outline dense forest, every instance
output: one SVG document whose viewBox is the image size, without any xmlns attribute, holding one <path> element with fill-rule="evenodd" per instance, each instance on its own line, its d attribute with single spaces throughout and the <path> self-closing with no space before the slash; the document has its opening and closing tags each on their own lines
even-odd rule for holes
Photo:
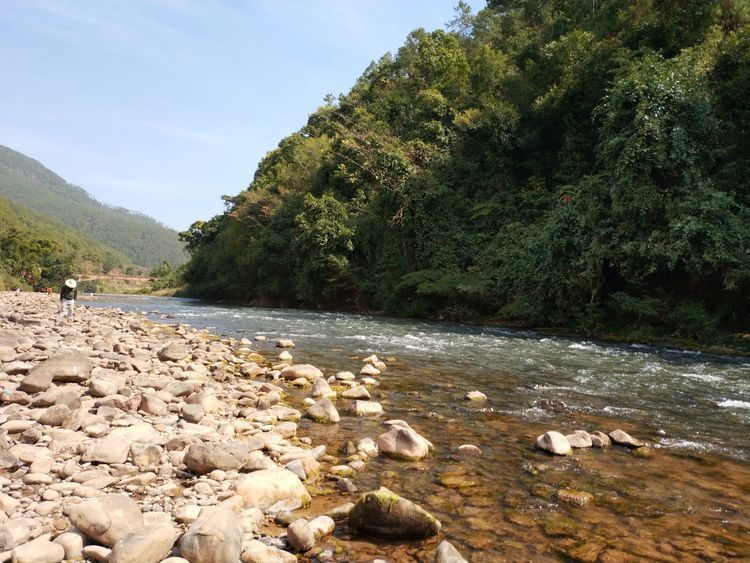
<svg viewBox="0 0 750 563">
<path fill-rule="evenodd" d="M 404 315 L 463 320 L 478 319 L 540 327 L 563 327 L 590 334 L 612 328 L 700 338 L 719 330 L 746 331 L 750 300 L 750 3 L 745 0 L 492 0 L 476 15 L 461 3 L 446 30 L 412 32 L 395 55 L 387 54 L 367 68 L 348 94 L 328 98 L 299 131 L 285 138 L 261 161 L 249 187 L 234 197 L 225 196 L 226 211 L 181 233 L 192 255 L 184 276 L 193 295 L 258 304 L 378 311 Z"/>
<path fill-rule="evenodd" d="M 169 229 L 151 218 L 122 208 L 108 206 L 97 201 L 84 190 L 67 182 L 35 160 L 9 148 L 0 146 L 0 195 L 21 206 L 45 214 L 66 226 L 88 236 L 104 245 L 122 252 L 135 264 L 147 267 L 156 267 L 165 262 L 175 266 L 185 262 L 188 257 L 174 230 Z"/>
<path fill-rule="evenodd" d="M 0 289 L 14 289 L 18 287 L 37 290 L 53 287 L 56 292 L 63 280 L 71 274 L 125 269 L 132 264 L 129 258 L 120 252 L 104 246 L 88 237 L 43 215 L 18 206 L 0 197 Z"/>
</svg>

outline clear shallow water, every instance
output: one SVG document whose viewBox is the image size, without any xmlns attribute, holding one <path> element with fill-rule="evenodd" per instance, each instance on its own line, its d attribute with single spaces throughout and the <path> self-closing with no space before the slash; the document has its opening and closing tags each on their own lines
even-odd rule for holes
<svg viewBox="0 0 750 563">
<path fill-rule="evenodd" d="M 579 551 L 600 555 L 622 551 L 628 559 L 671 560 L 750 558 L 750 524 L 747 513 L 750 502 L 750 359 L 654 348 L 641 345 L 614 345 L 484 327 L 442 324 L 337 313 L 209 305 L 189 300 L 145 297 L 99 298 L 87 303 L 145 312 L 155 320 L 186 323 L 225 336 L 239 338 L 265 334 L 270 341 L 256 344 L 262 354 L 275 355 L 274 338 L 290 338 L 296 342 L 295 361 L 313 363 L 330 374 L 341 370 L 358 371 L 364 356 L 393 357 L 376 393 L 389 418 L 403 418 L 436 444 L 435 463 L 397 464 L 377 457 L 355 481 L 361 489 L 383 484 L 421 503 L 443 521 L 446 535 L 476 562 L 503 559 L 553 560 L 580 555 Z M 579 428 L 608 431 L 620 427 L 655 447 L 654 455 L 644 460 L 623 449 L 581 452 L 571 459 L 553 459 L 533 449 L 534 436 L 552 428 L 567 433 Z M 348 440 L 369 436 L 375 439 L 382 429 L 378 420 L 346 419 L 331 428 L 303 421 L 301 431 L 328 444 L 330 453 Z M 583 509 L 555 501 L 555 491 L 563 487 L 592 492 L 596 501 Z M 473 486 L 453 490 L 438 484 L 445 471 L 464 476 Z M 462 443 L 477 444 L 484 452 L 479 458 L 461 459 L 454 451 Z M 395 560 L 420 560 L 419 548 L 407 544 L 394 551 Z M 565 402 L 566 408 L 555 412 L 533 406 L 542 398 Z M 461 398 L 470 390 L 482 390 L 489 398 L 484 404 L 468 403 Z M 384 552 L 355 542 L 347 545 L 359 555 Z M 292 394 L 293 406 L 301 408 L 302 394 Z"/>
<path fill-rule="evenodd" d="M 225 336 L 239 338 L 265 334 L 271 342 L 256 345 L 272 351 L 274 338 L 291 338 L 296 342 L 295 360 L 316 358 L 321 367 L 337 370 L 358 368 L 361 364 L 348 356 L 364 357 L 372 353 L 396 358 L 398 365 L 414 369 L 434 369 L 452 389 L 450 395 L 459 399 L 465 392 L 479 388 L 490 398 L 483 407 L 534 421 L 559 416 L 531 406 L 538 399 L 562 399 L 570 412 L 593 413 L 645 426 L 659 445 L 720 452 L 750 461 L 750 358 L 712 355 L 636 345 L 622 346 L 544 336 L 489 327 L 442 324 L 337 313 L 206 305 L 192 300 L 142 297 L 96 299 L 89 305 L 114 306 L 148 313 L 155 320 L 186 323 Z M 456 410 L 465 407 L 464 402 L 455 402 Z"/>
</svg>

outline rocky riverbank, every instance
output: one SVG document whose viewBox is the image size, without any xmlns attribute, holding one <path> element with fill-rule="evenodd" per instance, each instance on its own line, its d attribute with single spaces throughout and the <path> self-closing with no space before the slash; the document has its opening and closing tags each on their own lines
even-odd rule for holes
<svg viewBox="0 0 750 563">
<path fill-rule="evenodd" d="M 43 295 L 1 293 L 0 306 L 0 561 L 57 563 L 66 560 L 105 561 L 112 563 L 223 563 L 309 560 L 336 561 L 335 543 L 325 541 L 342 528 L 365 537 L 427 537 L 439 534 L 441 524 L 416 504 L 385 489 L 368 492 L 349 503 L 303 518 L 298 514 L 321 489 L 316 483 L 334 482 L 347 500 L 356 489 L 349 477 L 366 468 L 368 459 L 376 455 L 409 460 L 425 457 L 433 445 L 402 421 L 390 421 L 380 437 L 362 439 L 343 460 L 297 432 L 302 412 L 284 403 L 289 386 L 310 390 L 309 417 L 322 423 L 336 421 L 339 416 L 369 416 L 383 412 L 369 394 L 385 364 L 375 357 L 367 358 L 359 377 L 346 371 L 326 378 L 315 366 L 295 365 L 288 349 L 274 359 L 254 352 L 251 340 L 223 340 L 185 325 L 155 324 L 136 313 L 79 307 L 73 324 L 65 324 L 56 315 L 56 302 Z M 434 551 L 435 561 L 464 561 L 448 542 L 441 542 Z"/>
</svg>

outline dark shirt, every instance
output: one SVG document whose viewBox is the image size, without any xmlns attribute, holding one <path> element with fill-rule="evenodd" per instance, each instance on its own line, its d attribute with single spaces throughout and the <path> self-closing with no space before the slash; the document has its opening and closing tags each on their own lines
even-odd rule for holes
<svg viewBox="0 0 750 563">
<path fill-rule="evenodd" d="M 77 300 L 77 289 L 68 287 L 67 285 L 63 284 L 60 293 L 60 300 Z"/>
</svg>

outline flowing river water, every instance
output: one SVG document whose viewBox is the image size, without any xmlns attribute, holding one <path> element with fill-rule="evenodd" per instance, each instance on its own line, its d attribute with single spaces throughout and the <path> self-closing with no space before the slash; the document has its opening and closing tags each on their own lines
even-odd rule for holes
<svg viewBox="0 0 750 563">
<path fill-rule="evenodd" d="M 344 460 L 347 441 L 370 437 L 376 441 L 387 418 L 402 418 L 436 445 L 433 454 L 421 462 L 407 463 L 376 457 L 353 480 L 361 492 L 383 485 L 419 504 L 443 522 L 442 532 L 469 561 L 693 561 L 750 560 L 750 359 L 631 345 L 616 345 L 485 327 L 444 324 L 338 313 L 222 306 L 169 298 L 99 296 L 84 304 L 145 312 L 156 321 L 186 323 L 219 335 L 238 338 L 266 335 L 269 341 L 256 343 L 259 353 L 276 357 L 275 338 L 294 339 L 294 362 L 314 364 L 329 374 L 344 370 L 357 372 L 368 354 L 391 359 L 372 398 L 383 403 L 385 419 L 343 417 L 338 425 L 321 425 L 302 418 L 298 434 L 328 446 L 328 452 Z M 576 429 L 611 431 L 617 427 L 648 443 L 649 448 L 637 451 L 615 446 L 604 450 L 576 450 L 572 457 L 555 458 L 534 448 L 535 437 L 549 429 L 571 434 Z M 385 557 L 395 561 L 431 561 L 437 541 L 391 543 L 349 537 L 344 529 L 332 541 L 341 561 Z M 562 502 L 557 493 L 565 489 L 593 494 L 593 500 L 584 506 Z M 315 498 L 310 515 L 350 499 L 338 493 Z M 463 400 L 465 393 L 480 389 L 489 398 L 480 404 Z M 457 453 L 457 446 L 470 443 L 482 449 L 479 457 Z M 292 392 L 287 402 L 303 411 L 304 392 Z"/>
</svg>

